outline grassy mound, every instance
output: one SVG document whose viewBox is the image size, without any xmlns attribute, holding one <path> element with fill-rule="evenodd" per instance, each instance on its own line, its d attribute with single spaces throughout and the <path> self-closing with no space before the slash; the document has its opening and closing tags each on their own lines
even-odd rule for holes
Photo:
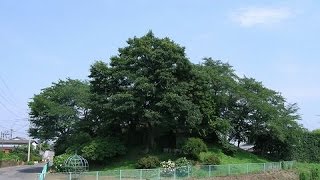
<svg viewBox="0 0 320 180">
<path fill-rule="evenodd" d="M 220 159 L 221 164 L 230 164 L 253 163 L 259 163 L 268 162 L 268 160 L 241 149 L 237 149 L 233 156 L 229 156 L 223 153 L 222 149 L 220 147 L 216 146 L 209 146 L 208 150 L 209 151 L 205 153 L 201 153 L 200 157 L 201 159 L 201 156 L 207 156 L 211 154 L 215 155 L 216 156 Z M 141 152 L 141 148 L 133 148 L 135 149 L 130 149 L 128 153 L 125 155 L 121 157 L 113 159 L 108 162 L 106 162 L 106 164 L 98 166 L 92 166 L 91 165 L 90 170 L 100 170 L 98 171 L 117 169 L 134 169 L 136 164 L 139 159 L 146 156 L 147 155 Z M 158 157 L 160 161 L 165 161 L 169 159 L 174 160 L 175 160 L 183 156 L 184 155 L 179 154 L 167 153 L 157 151 L 147 154 L 150 155 L 156 156 Z"/>
</svg>

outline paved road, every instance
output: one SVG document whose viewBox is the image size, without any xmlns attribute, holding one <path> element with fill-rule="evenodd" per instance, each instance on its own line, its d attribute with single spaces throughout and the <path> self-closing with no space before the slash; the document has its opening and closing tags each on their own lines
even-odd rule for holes
<svg viewBox="0 0 320 180">
<path fill-rule="evenodd" d="M 41 172 L 44 165 L 45 164 L 39 164 L 35 165 L 30 165 L 18 166 L 12 167 L 0 168 L 0 180 L 36 180 L 37 178 L 37 174 Z"/>
</svg>

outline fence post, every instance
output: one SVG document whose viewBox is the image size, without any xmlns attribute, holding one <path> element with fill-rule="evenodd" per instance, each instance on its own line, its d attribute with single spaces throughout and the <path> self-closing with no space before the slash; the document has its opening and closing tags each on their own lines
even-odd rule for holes
<svg viewBox="0 0 320 180">
<path fill-rule="evenodd" d="M 266 172 L 266 163 L 263 163 L 264 167 L 263 171 Z"/>
<path fill-rule="evenodd" d="M 176 180 L 176 168 L 174 168 L 174 180 Z"/>
<path fill-rule="evenodd" d="M 99 171 L 97 171 L 96 174 L 96 180 L 99 180 Z"/>
<path fill-rule="evenodd" d="M 186 166 L 188 167 L 188 173 L 187 174 L 189 179 L 190 175 L 190 165 Z"/>
<path fill-rule="evenodd" d="M 231 173 L 231 168 L 229 163 L 228 168 L 228 175 L 232 174 Z"/>
<path fill-rule="evenodd" d="M 120 170 L 119 173 L 119 179 L 121 180 L 122 178 L 122 170 Z"/>
<path fill-rule="evenodd" d="M 209 177 L 211 177 L 211 165 L 209 165 Z"/>
<path fill-rule="evenodd" d="M 282 168 L 282 162 L 280 160 L 279 165 L 280 165 L 278 170 L 281 170 Z"/>
<path fill-rule="evenodd" d="M 247 174 L 249 174 L 249 164 L 247 164 Z"/>
<path fill-rule="evenodd" d="M 69 180 L 72 180 L 72 176 L 70 171 L 69 174 Z"/>
<path fill-rule="evenodd" d="M 158 171 L 158 179 L 160 180 L 161 178 L 161 168 L 159 168 Z"/>
<path fill-rule="evenodd" d="M 140 169 L 140 180 L 142 180 L 142 169 Z"/>
</svg>

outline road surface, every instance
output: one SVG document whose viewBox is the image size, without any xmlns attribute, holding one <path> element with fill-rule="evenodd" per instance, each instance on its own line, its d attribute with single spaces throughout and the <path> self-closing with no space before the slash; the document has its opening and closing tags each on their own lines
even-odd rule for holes
<svg viewBox="0 0 320 180">
<path fill-rule="evenodd" d="M 0 180 L 37 180 L 37 174 L 40 173 L 41 173 L 42 169 L 45 164 L 38 164 L 34 165 L 30 165 L 16 166 L 12 167 L 0 168 Z"/>
</svg>

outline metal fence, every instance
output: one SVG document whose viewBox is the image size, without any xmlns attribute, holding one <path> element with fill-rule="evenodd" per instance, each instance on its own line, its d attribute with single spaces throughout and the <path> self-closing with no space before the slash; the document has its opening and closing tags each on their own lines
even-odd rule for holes
<svg viewBox="0 0 320 180">
<path fill-rule="evenodd" d="M 154 169 L 139 169 L 117 170 L 86 172 L 81 174 L 80 179 L 87 180 L 147 180 L 158 180 L 163 179 L 167 180 L 171 179 L 176 180 L 176 179 L 201 178 L 207 178 L 219 176 L 227 176 L 260 173 L 270 171 L 276 171 L 284 169 L 293 169 L 294 161 L 283 161 L 281 162 L 255 163 L 239 164 L 217 165 L 203 165 L 189 166 L 179 167 L 172 169 L 166 169 L 162 168 Z M 71 173 L 65 174 L 57 173 L 52 174 L 48 174 L 46 178 L 48 180 L 71 180 L 73 176 Z"/>
</svg>

